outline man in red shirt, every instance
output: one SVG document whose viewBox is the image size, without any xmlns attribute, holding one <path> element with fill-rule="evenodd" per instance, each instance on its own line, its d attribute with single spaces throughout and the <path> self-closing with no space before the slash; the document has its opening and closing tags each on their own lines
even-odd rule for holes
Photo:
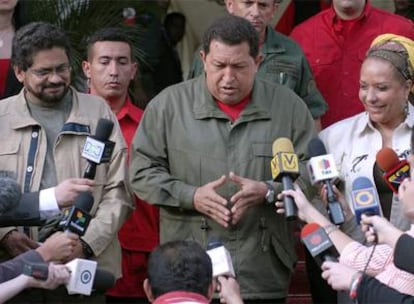
<svg viewBox="0 0 414 304">
<path fill-rule="evenodd" d="M 366 52 L 374 38 L 381 34 L 390 33 L 402 35 L 414 40 L 414 25 L 412 21 L 380 9 L 372 7 L 368 0 L 333 0 L 330 9 L 325 10 L 303 22 L 294 28 L 290 36 L 300 44 L 311 67 L 318 88 L 328 104 L 329 109 L 321 118 L 322 129 L 338 121 L 363 111 L 363 107 L 358 97 L 360 68 Z"/>
<path fill-rule="evenodd" d="M 130 82 L 135 76 L 137 69 L 137 64 L 133 58 L 132 51 L 132 46 L 127 37 L 120 28 L 104 28 L 93 34 L 88 41 L 88 58 L 83 63 L 83 69 L 88 81 L 90 93 L 100 96 L 105 99 L 116 115 L 129 150 L 131 141 L 140 121 L 143 111 L 132 104 L 128 94 L 128 87 Z M 116 283 L 115 287 L 107 291 L 107 303 L 123 303 L 127 302 L 142 303 L 148 303 L 142 286 L 145 278 L 149 253 L 159 244 L 159 219 L 158 208 L 146 203 L 135 197 L 135 210 L 119 231 L 119 238 L 122 249 L 122 277 Z"/>
</svg>

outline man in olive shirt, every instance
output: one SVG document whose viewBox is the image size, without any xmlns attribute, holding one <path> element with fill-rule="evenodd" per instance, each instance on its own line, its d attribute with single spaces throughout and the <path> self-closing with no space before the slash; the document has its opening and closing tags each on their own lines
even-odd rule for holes
<svg viewBox="0 0 414 304">
<path fill-rule="evenodd" d="M 194 79 L 167 88 L 149 103 L 133 140 L 131 154 L 130 178 L 133 190 L 141 198 L 160 207 L 160 243 L 179 239 L 196 240 L 205 248 L 210 237 L 218 237 L 230 252 L 243 298 L 248 303 L 273 303 L 284 302 L 295 261 L 293 238 L 285 219 L 276 213 L 271 197 L 268 193 L 281 188 L 280 184 L 267 182 L 272 180 L 270 163 L 272 158 L 272 144 L 275 139 L 283 137 L 290 139 L 300 160 L 304 160 L 307 143 L 315 135 L 312 117 L 302 100 L 288 88 L 254 77 L 261 59 L 257 32 L 250 23 L 243 18 L 229 15 L 214 22 L 204 35 L 202 55 L 206 73 Z"/>
</svg>

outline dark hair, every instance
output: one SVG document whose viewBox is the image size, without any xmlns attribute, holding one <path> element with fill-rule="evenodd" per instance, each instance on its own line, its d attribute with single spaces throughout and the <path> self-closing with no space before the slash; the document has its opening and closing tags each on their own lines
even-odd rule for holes
<svg viewBox="0 0 414 304">
<path fill-rule="evenodd" d="M 70 42 L 68 37 L 63 30 L 49 23 L 41 22 L 32 22 L 19 29 L 15 34 L 12 44 L 12 51 L 11 62 L 13 66 L 16 66 L 22 70 L 25 71 L 33 65 L 33 57 L 40 51 L 45 50 L 49 50 L 55 47 L 64 49 L 69 60 L 70 58 Z"/>
<path fill-rule="evenodd" d="M 155 298 L 172 291 L 186 291 L 201 294 L 208 297 L 208 291 L 209 287 L 212 282 L 212 266 L 210 258 L 202 247 L 194 241 L 188 241 L 180 240 L 164 243 L 159 246 L 151 253 L 148 264 L 148 280 L 153 294 Z"/>
<path fill-rule="evenodd" d="M 172 12 L 170 13 L 169 13 L 165 16 L 163 24 L 165 28 L 167 28 L 175 21 L 173 20 L 177 20 L 181 21 L 184 26 L 186 22 L 186 18 L 184 14 L 177 12 Z"/>
<path fill-rule="evenodd" d="M 132 43 L 128 36 L 122 28 L 118 27 L 109 27 L 103 28 L 98 30 L 91 35 L 87 40 L 87 56 L 89 60 L 90 58 L 93 46 L 97 42 L 107 41 L 116 42 L 123 42 L 127 43 L 130 47 L 130 51 L 131 59 L 133 59 L 133 48 Z"/>
<path fill-rule="evenodd" d="M 12 20 L 15 30 L 19 29 L 26 24 L 27 24 L 29 19 L 28 14 L 28 0 L 18 0 L 13 13 Z"/>
<path fill-rule="evenodd" d="M 249 55 L 255 59 L 259 52 L 259 39 L 258 34 L 254 27 L 244 18 L 232 15 L 229 15 L 218 19 L 213 22 L 204 34 L 203 39 L 203 43 L 202 48 L 206 55 L 209 53 L 211 41 L 216 40 L 224 43 L 228 45 L 237 45 L 247 41 L 250 50 Z"/>
</svg>

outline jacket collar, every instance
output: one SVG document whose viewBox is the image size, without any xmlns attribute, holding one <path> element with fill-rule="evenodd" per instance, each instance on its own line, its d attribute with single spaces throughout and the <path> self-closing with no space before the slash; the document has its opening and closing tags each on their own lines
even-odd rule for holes
<svg viewBox="0 0 414 304">
<path fill-rule="evenodd" d="M 265 41 L 260 51 L 264 54 L 281 53 L 285 53 L 286 49 L 283 45 L 279 43 L 280 39 L 279 35 L 283 35 L 279 33 L 278 33 L 269 26 L 268 26 L 266 30 L 266 36 Z"/>
<path fill-rule="evenodd" d="M 17 129 L 24 128 L 29 126 L 40 125 L 31 115 L 27 103 L 28 102 L 25 97 L 25 89 L 23 88 L 17 96 L 17 98 L 12 102 L 16 102 L 16 106 L 11 109 L 13 117 L 11 124 L 12 129 Z M 79 106 L 79 99 L 75 89 L 71 86 L 69 89 L 72 96 L 72 108 L 69 116 L 67 121 L 63 127 L 65 131 L 69 131 L 83 133 L 89 133 L 89 119 L 84 115 L 79 115 L 80 111 Z"/>
<path fill-rule="evenodd" d="M 205 76 L 204 74 L 195 79 L 196 83 L 195 85 L 197 91 L 203 93 L 198 94 L 198 98 L 195 99 L 193 109 L 195 119 L 217 118 L 222 119 L 229 120 L 227 115 L 219 109 L 213 97 L 207 89 Z M 235 123 L 256 120 L 267 119 L 271 119 L 269 111 L 261 97 L 257 85 L 257 79 L 255 78 L 253 89 L 250 101 L 242 112 L 240 116 Z M 197 89 L 197 88 L 201 87 L 201 89 Z"/>
<path fill-rule="evenodd" d="M 369 116 L 367 112 L 364 112 L 362 117 L 361 118 L 360 122 L 356 128 L 356 133 L 361 135 L 364 132 L 366 132 L 370 130 L 374 130 L 374 127 L 369 119 Z M 414 124 L 414 107 L 410 104 L 412 103 L 408 103 L 408 114 L 406 118 L 402 123 L 403 124 L 404 124 L 411 129 L 413 128 Z"/>
<path fill-rule="evenodd" d="M 117 120 L 120 121 L 124 118 L 127 117 L 131 119 L 133 121 L 138 124 L 142 115 L 142 110 L 141 110 L 132 103 L 132 102 L 128 95 L 125 102 L 117 114 Z"/>
</svg>

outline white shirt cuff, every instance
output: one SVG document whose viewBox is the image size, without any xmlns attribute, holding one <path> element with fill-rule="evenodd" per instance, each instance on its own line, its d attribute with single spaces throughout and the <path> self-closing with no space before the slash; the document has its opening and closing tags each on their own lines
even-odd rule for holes
<svg viewBox="0 0 414 304">
<path fill-rule="evenodd" d="M 59 206 L 56 199 L 55 192 L 55 187 L 51 187 L 53 188 L 43 189 L 45 190 L 40 190 L 39 195 L 39 209 L 41 217 L 46 217 L 58 214 L 60 211 Z"/>
</svg>

